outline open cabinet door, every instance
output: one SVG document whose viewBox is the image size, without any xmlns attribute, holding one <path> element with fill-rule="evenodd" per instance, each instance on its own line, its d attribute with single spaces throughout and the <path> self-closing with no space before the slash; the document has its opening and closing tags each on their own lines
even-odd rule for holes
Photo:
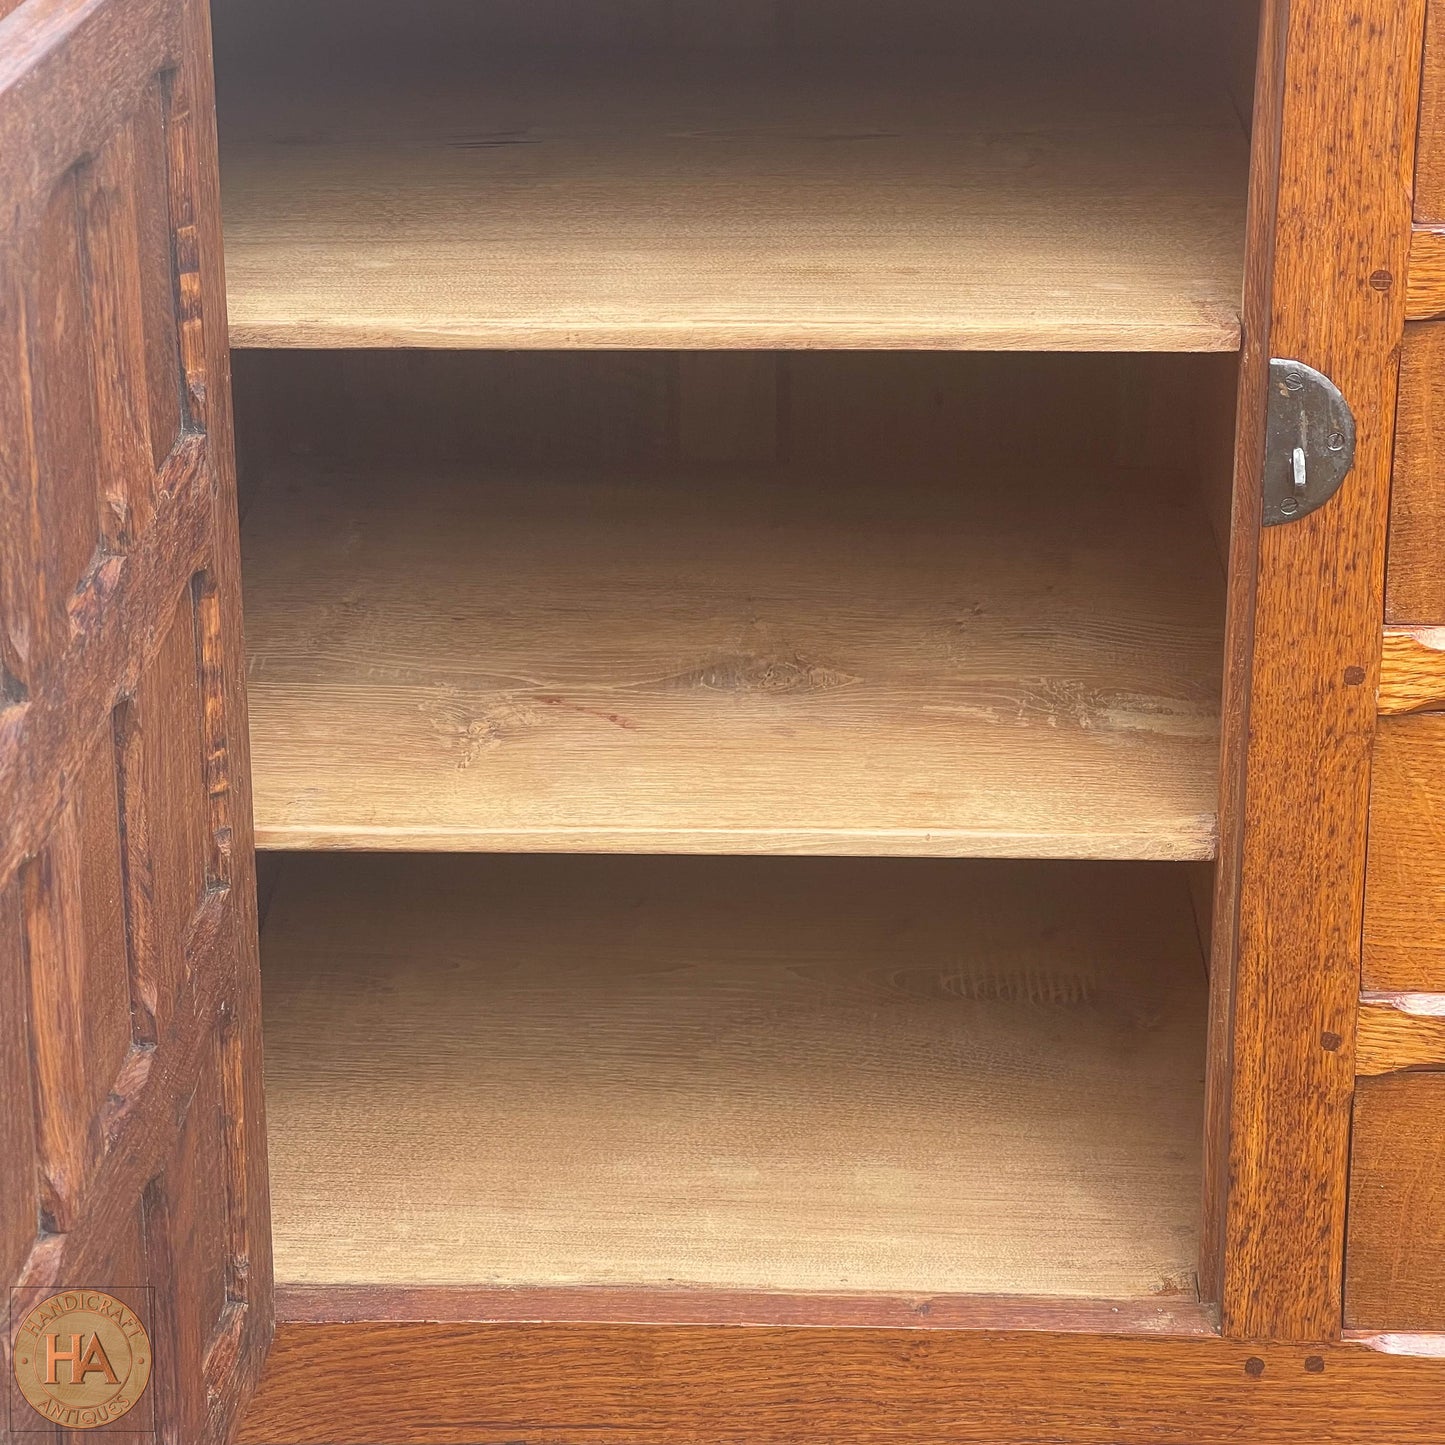
<svg viewBox="0 0 1445 1445">
<path fill-rule="evenodd" d="M 111 1428 L 189 1445 L 225 1438 L 261 1364 L 271 1328 L 271 1268 L 261 1086 L 254 872 L 242 665 L 234 473 L 206 0 L 13 0 L 0 23 L 0 1236 L 8 1298 L 5 1423 L 20 1442 L 118 1408 L 102 1387 L 123 1366 L 86 1355 L 99 1326 L 44 1305 L 57 1291 L 106 1292 L 141 1319 L 152 1354 L 121 1315 L 136 1399 Z M 22 1388 L 11 1365 L 51 1371 L 50 1390 Z"/>
</svg>

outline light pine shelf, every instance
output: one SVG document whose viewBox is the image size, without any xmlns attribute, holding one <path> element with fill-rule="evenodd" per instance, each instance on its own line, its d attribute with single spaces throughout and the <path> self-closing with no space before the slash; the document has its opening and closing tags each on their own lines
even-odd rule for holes
<svg viewBox="0 0 1445 1445">
<path fill-rule="evenodd" d="M 1208 525 L 1185 479 L 1159 470 L 1070 472 L 1062 467 L 844 479 L 832 474 L 725 468 L 621 472 L 327 470 L 304 460 L 284 463 L 248 511 L 244 539 L 255 814 L 261 846 L 283 848 L 945 855 L 1203 859 L 1214 854 L 1223 581 Z"/>
<path fill-rule="evenodd" d="M 931 68 L 924 59 L 778 64 L 756 58 L 706 62 L 618 57 L 584 66 L 556 57 L 540 64 L 365 76 L 340 65 L 276 80 L 249 73 L 223 115 L 223 179 L 231 344 L 242 347 L 735 348 L 1226 351 L 1239 346 L 1247 143 L 1227 94 L 1142 63 L 1119 74 L 1060 79 L 954 61 Z"/>
<path fill-rule="evenodd" d="M 286 859 L 263 933 L 267 1113 L 276 1276 L 285 1283 L 612 1285 L 1192 1297 L 1200 1182 L 1206 986 L 1184 873 L 1161 865 L 805 859 L 440 858 L 300 855 Z"/>
</svg>

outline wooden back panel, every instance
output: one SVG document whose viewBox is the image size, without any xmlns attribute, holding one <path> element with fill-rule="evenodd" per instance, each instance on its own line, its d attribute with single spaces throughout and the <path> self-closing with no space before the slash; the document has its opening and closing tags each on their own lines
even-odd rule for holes
<svg viewBox="0 0 1445 1445">
<path fill-rule="evenodd" d="M 871 0 L 413 0 L 403 7 L 386 0 L 214 0 L 219 58 L 264 63 L 315 47 L 344 64 L 385 44 L 388 51 L 438 55 L 459 45 L 484 51 L 545 49 L 764 52 L 848 51 L 970 55 L 1005 47 L 1037 57 L 1045 54 L 1131 60 L 1166 49 L 1240 61 L 1253 44 L 1258 0 L 1090 0 L 1024 0 L 1009 6 L 990 0 Z"/>
<path fill-rule="evenodd" d="M 304 453 L 324 464 L 390 461 L 401 465 L 674 468 L 680 465 L 786 465 L 828 474 L 891 475 L 901 468 L 951 478 L 959 467 L 1071 464 L 1192 471 L 1223 560 L 1227 559 L 1237 357 L 1229 355 L 918 352 L 518 352 L 342 349 L 234 352 L 242 505 L 276 462 Z"/>
<path fill-rule="evenodd" d="M 150 1406 L 160 1439 L 191 1444 L 221 1438 L 270 1335 L 270 1263 L 260 1085 L 253 866 L 241 665 L 234 486 L 207 15 L 204 0 L 24 0 L 0 22 L 0 846 L 0 1254 L 7 1286 L 151 1286 L 154 1360 Z"/>
</svg>

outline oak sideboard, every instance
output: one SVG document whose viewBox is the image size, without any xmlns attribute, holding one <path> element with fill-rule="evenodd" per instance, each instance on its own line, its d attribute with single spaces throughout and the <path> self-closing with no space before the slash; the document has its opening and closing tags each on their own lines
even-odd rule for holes
<svg viewBox="0 0 1445 1445">
<path fill-rule="evenodd" d="M 67 1289 L 134 1298 L 154 1356 L 148 1384 L 99 1432 L 185 1445 L 535 1445 L 903 1441 L 916 1445 L 1438 1445 L 1445 1437 L 1445 372 L 1445 12 L 1413 0 L 212 0 L 0 0 L 0 1252 L 10 1290 L 5 1423 L 17 1442 L 90 1433 L 60 1379 L 49 1416 L 10 1382 L 24 1310 Z"/>
</svg>

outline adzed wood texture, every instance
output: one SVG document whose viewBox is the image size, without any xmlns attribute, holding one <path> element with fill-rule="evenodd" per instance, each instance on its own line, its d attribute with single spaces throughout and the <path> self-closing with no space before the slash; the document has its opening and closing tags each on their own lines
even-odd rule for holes
<svg viewBox="0 0 1445 1445">
<path fill-rule="evenodd" d="M 1424 41 L 1418 141 L 1414 177 L 1414 217 L 1417 223 L 1445 223 L 1445 18 L 1438 4 L 1428 5 Z"/>
<path fill-rule="evenodd" d="M 1407 317 L 1411 322 L 1431 320 L 1445 315 L 1445 226 L 1417 226 L 1413 232 L 1410 249 L 1407 296 Z"/>
<path fill-rule="evenodd" d="M 1445 714 L 1381 718 L 1374 747 L 1363 941 L 1363 983 L 1371 990 L 1445 991 Z"/>
<path fill-rule="evenodd" d="M 1184 871 L 1159 865 L 877 859 L 499 858 L 292 855 L 271 903 L 263 945 L 274 1231 L 278 1279 L 311 1283 L 686 1286 L 794 1292 L 1021 1293 L 1125 1298 L 1193 1295 L 1203 1077 L 1204 975 Z"/>
<path fill-rule="evenodd" d="M 1428 626 L 1408 627 L 1386 626 L 1384 633 L 1377 703 L 1382 715 L 1398 715 L 1419 712 L 1445 711 L 1445 627 Z M 1393 557 L 1396 536 L 1392 525 L 1391 544 Z"/>
<path fill-rule="evenodd" d="M 1406 626 L 1445 624 L 1445 433 L 1445 409 L 1439 399 L 1445 387 L 1445 323 L 1431 322 L 1407 325 L 1402 348 L 1391 501 L 1386 606 L 1386 622 Z M 1382 677 L 1382 699 L 1387 686 L 1388 671 Z"/>
<path fill-rule="evenodd" d="M 26 0 L 0 21 L 0 963 L 0 1271 L 7 1286 L 151 1286 L 153 1385 L 126 1423 L 187 1445 L 228 1440 L 238 1404 L 256 1379 L 270 1332 L 271 1290 L 244 687 L 240 666 L 239 587 L 207 9 L 199 0 Z M 17 1433 L 45 1423 L 30 1413 L 10 1417 Z"/>
<path fill-rule="evenodd" d="M 540 474 L 514 468 L 433 472 L 334 470 L 307 461 L 280 468 L 246 515 L 247 619 L 258 832 L 264 846 L 549 851 L 806 852 L 1202 859 L 1213 853 L 1222 580 L 1205 518 L 1186 480 L 1157 471 L 1012 470 L 864 476 L 728 468 Z"/>
<path fill-rule="evenodd" d="M 1396 1074 L 1360 1079 L 1355 1100 L 1345 1307 L 1346 1324 L 1358 1328 L 1397 1332 L 1445 1332 L 1445 1072 Z"/>
<path fill-rule="evenodd" d="M 1357 1033 L 1356 1064 L 1358 1074 L 1363 1076 L 1424 1069 L 1445 1069 L 1445 993 L 1369 993 L 1362 996 Z"/>
<path fill-rule="evenodd" d="M 1396 381 L 1411 223 L 1411 180 L 1424 14 L 1424 0 L 1363 0 L 1346 8 L 1331 0 L 1266 0 L 1255 124 L 1236 500 L 1221 810 L 1236 831 L 1221 841 L 1214 973 L 1217 983 L 1205 1255 L 1205 1296 L 1220 1299 L 1224 1333 L 1240 1339 L 1325 1340 L 1339 1336 L 1371 740 L 1374 729 Z M 1295 357 L 1330 375 L 1351 404 L 1359 430 L 1355 467 L 1330 504 L 1292 524 L 1260 529 L 1259 502 L 1268 357 Z"/>
<path fill-rule="evenodd" d="M 385 64 L 246 75 L 225 115 L 226 246 L 233 344 L 278 347 L 776 347 L 1223 351 L 1237 348 L 1247 144 L 1224 84 L 1129 63 L 1041 75 L 1039 65 L 991 66 L 986 56 L 906 59 L 624 58 L 501 62 L 488 50 L 477 59 Z"/>
<path fill-rule="evenodd" d="M 575 1324 L 466 1324 L 446 1323 L 280 1325 L 260 1392 L 243 1425 L 239 1445 L 390 1445 L 411 1439 L 446 1445 L 501 1441 L 532 1445 L 587 1439 L 651 1444 L 702 1439 L 722 1445 L 794 1445 L 802 1438 L 856 1445 L 887 1439 L 918 1445 L 1193 1445 L 1232 1440 L 1258 1445 L 1419 1445 L 1436 1440 L 1445 1410 L 1445 1360 L 1384 1352 L 1429 1342 L 1392 1340 L 1294 1346 L 1232 1342 L 1213 1337 L 1139 1338 L 1048 1330 L 807 1329 Z M 369 1380 L 366 1391 L 338 1391 L 315 1366 L 324 1359 L 346 1359 Z"/>
</svg>

